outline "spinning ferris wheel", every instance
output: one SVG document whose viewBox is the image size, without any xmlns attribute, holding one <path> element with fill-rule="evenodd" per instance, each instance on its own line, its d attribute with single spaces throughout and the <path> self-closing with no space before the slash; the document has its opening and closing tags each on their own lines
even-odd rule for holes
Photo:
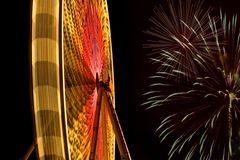
<svg viewBox="0 0 240 160">
<path fill-rule="evenodd" d="M 31 64 L 32 62 L 32 94 L 33 100 L 36 137 L 34 142 L 27 153 L 24 158 L 27 159 L 35 147 L 36 148 L 39 159 L 66 159 L 79 160 L 86 159 L 111 160 L 115 158 L 115 138 L 122 159 L 131 159 L 118 119 L 114 106 L 114 80 L 110 30 L 107 4 L 106 0 L 33 0 L 32 5 Z"/>
</svg>

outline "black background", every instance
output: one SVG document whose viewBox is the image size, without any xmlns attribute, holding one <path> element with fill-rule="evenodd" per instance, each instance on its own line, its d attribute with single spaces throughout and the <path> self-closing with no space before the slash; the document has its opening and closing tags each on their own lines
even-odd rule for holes
<svg viewBox="0 0 240 160">
<path fill-rule="evenodd" d="M 148 52 L 142 48 L 142 44 L 149 38 L 142 32 L 151 26 L 148 19 L 152 14 L 152 9 L 162 1 L 158 0 L 140 0 L 136 1 L 126 0 L 108 0 L 109 12 L 111 29 L 114 60 L 116 96 L 116 106 L 121 125 L 133 160 L 162 160 L 167 159 L 167 152 L 169 148 L 167 143 L 160 144 L 159 140 L 155 131 L 157 124 L 154 118 L 158 116 L 145 111 L 140 105 L 145 99 L 141 96 L 147 89 L 148 81 L 147 77 L 154 73 L 155 67 L 148 62 L 146 54 Z M 1 111 L 2 125 L 1 130 L 3 134 L 2 139 L 2 144 L 3 152 L 0 159 L 18 160 L 24 155 L 27 149 L 33 141 L 32 129 L 32 118 L 30 98 L 30 91 L 29 87 L 30 83 L 29 56 L 30 10 L 30 0 L 15 0 L 1 5 L 2 12 L 1 25 L 3 27 L 1 39 L 2 44 L 1 57 L 1 79 L 5 81 L 2 84 L 2 99 L 1 106 L 3 110 Z M 205 0 L 207 5 L 220 6 L 231 12 L 238 11 L 239 6 L 237 1 L 229 0 L 213 0 L 209 1 Z"/>
</svg>

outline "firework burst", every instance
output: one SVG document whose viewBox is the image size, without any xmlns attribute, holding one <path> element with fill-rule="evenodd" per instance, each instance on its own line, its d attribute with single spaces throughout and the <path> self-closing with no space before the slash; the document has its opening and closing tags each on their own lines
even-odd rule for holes
<svg viewBox="0 0 240 160">
<path fill-rule="evenodd" d="M 239 156 L 237 146 L 239 146 L 240 120 L 240 42 L 239 26 L 236 15 L 232 16 L 231 20 L 228 20 L 227 16 L 220 13 L 219 21 L 209 17 L 205 11 L 202 17 L 198 20 L 196 15 L 200 15 L 200 8 L 194 8 L 189 0 L 184 4 L 179 2 L 179 9 L 173 12 L 173 1 L 169 1 L 169 7 L 172 13 L 169 18 L 166 13 L 163 13 L 161 8 L 157 11 L 159 19 L 153 19 L 156 31 L 152 29 L 148 32 L 154 37 L 159 37 L 159 40 L 148 41 L 153 43 L 146 46 L 153 49 L 154 61 L 159 62 L 160 66 L 155 75 L 151 77 L 153 82 L 150 86 L 150 91 L 144 94 L 149 98 L 143 105 L 147 105 L 147 109 L 167 110 L 171 113 L 164 118 L 157 129 L 161 142 L 169 138 L 176 137 L 169 152 L 169 159 L 173 158 L 175 154 L 180 153 L 187 148 L 188 151 L 185 156 L 185 159 L 191 159 L 199 153 L 199 160 L 221 159 L 225 160 L 232 159 Z M 180 39 L 183 28 L 187 29 L 184 35 L 192 35 L 194 38 L 187 36 L 188 42 L 183 45 L 183 39 Z M 188 23 L 189 16 L 194 15 L 194 20 L 196 23 Z M 186 15 L 180 14 L 183 9 L 188 10 Z M 182 24 L 182 26 L 174 25 L 171 22 Z M 170 25 L 167 29 L 163 24 Z M 178 17 L 172 18 L 178 14 L 181 18 Z"/>
<path fill-rule="evenodd" d="M 154 39 L 148 41 L 143 47 L 152 49 L 151 54 L 156 57 L 152 58 L 153 62 L 160 62 L 161 64 L 158 71 L 167 71 L 177 75 L 176 78 L 179 79 L 182 75 L 182 73 L 187 74 L 190 76 L 195 76 L 196 78 L 197 72 L 196 65 L 192 61 L 193 59 L 197 59 L 201 61 L 205 58 L 209 58 L 208 54 L 203 54 L 208 50 L 216 50 L 217 48 L 216 44 L 212 42 L 214 38 L 210 31 L 212 30 L 209 24 L 209 13 L 212 9 L 211 8 L 205 11 L 202 11 L 203 1 L 197 1 L 193 2 L 189 0 L 177 1 L 169 0 L 165 7 L 161 6 L 154 8 L 154 16 L 149 19 L 153 25 L 145 34 L 151 35 Z M 176 73 L 177 70 L 181 72 Z M 205 48 L 207 44 L 208 48 Z"/>
</svg>

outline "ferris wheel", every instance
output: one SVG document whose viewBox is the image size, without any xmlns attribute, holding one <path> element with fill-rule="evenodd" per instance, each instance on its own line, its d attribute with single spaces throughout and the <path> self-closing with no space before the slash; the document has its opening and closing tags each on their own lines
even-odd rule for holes
<svg viewBox="0 0 240 160">
<path fill-rule="evenodd" d="M 23 159 L 28 158 L 34 148 L 37 148 L 37 152 L 39 159 L 62 159 L 83 160 L 87 159 L 106 160 L 110 160 L 115 159 L 115 138 L 122 159 L 131 159 L 121 127 L 115 110 L 114 79 L 110 29 L 107 4 L 106 0 L 33 0 L 32 5 L 31 56 L 32 92 L 36 137 L 33 144 L 29 149 Z"/>
</svg>

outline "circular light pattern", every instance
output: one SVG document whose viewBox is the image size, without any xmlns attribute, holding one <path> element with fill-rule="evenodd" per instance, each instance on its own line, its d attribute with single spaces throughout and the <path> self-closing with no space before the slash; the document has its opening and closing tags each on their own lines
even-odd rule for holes
<svg viewBox="0 0 240 160">
<path fill-rule="evenodd" d="M 97 81 L 109 83 L 109 94 L 114 105 L 114 88 L 113 69 L 109 21 L 106 0 L 65 0 L 61 1 L 57 0 L 33 0 L 32 17 L 32 71 L 33 101 L 36 132 L 36 141 L 38 148 L 38 155 L 40 159 L 90 159 L 90 155 L 93 154 L 95 159 L 114 159 L 115 155 L 115 139 L 112 127 L 106 106 L 108 101 L 102 97 L 101 93 L 98 89 Z M 101 107 L 98 125 L 95 125 L 97 110 L 99 103 Z M 95 133 L 97 133 L 95 154 L 92 153 L 94 147 L 92 146 Z"/>
<path fill-rule="evenodd" d="M 106 82 L 108 76 L 113 77 L 112 68 L 112 61 L 109 25 L 107 10 L 105 8 L 107 7 L 105 1 L 100 0 L 98 1 L 66 1 L 64 8 L 64 54 L 65 74 L 66 82 L 70 82 L 66 86 L 66 100 L 68 124 L 69 137 L 73 137 L 70 142 L 70 150 L 72 159 L 88 159 L 90 151 L 93 132 L 94 115 L 95 115 L 97 99 L 96 76 L 98 73 L 100 80 Z M 101 114 L 97 142 L 96 157 L 99 159 L 103 159 L 104 155 L 103 148 L 103 134 L 106 134 L 108 147 L 107 152 L 108 153 L 107 157 L 114 158 L 114 136 L 108 115 L 106 118 L 106 126 L 105 133 L 103 133 L 102 115 Z M 103 100 L 102 105 L 106 105 L 105 103 Z M 114 91 L 113 84 L 111 90 Z M 109 81 L 113 83 L 113 80 Z M 114 97 L 113 92 L 112 95 Z"/>
</svg>

